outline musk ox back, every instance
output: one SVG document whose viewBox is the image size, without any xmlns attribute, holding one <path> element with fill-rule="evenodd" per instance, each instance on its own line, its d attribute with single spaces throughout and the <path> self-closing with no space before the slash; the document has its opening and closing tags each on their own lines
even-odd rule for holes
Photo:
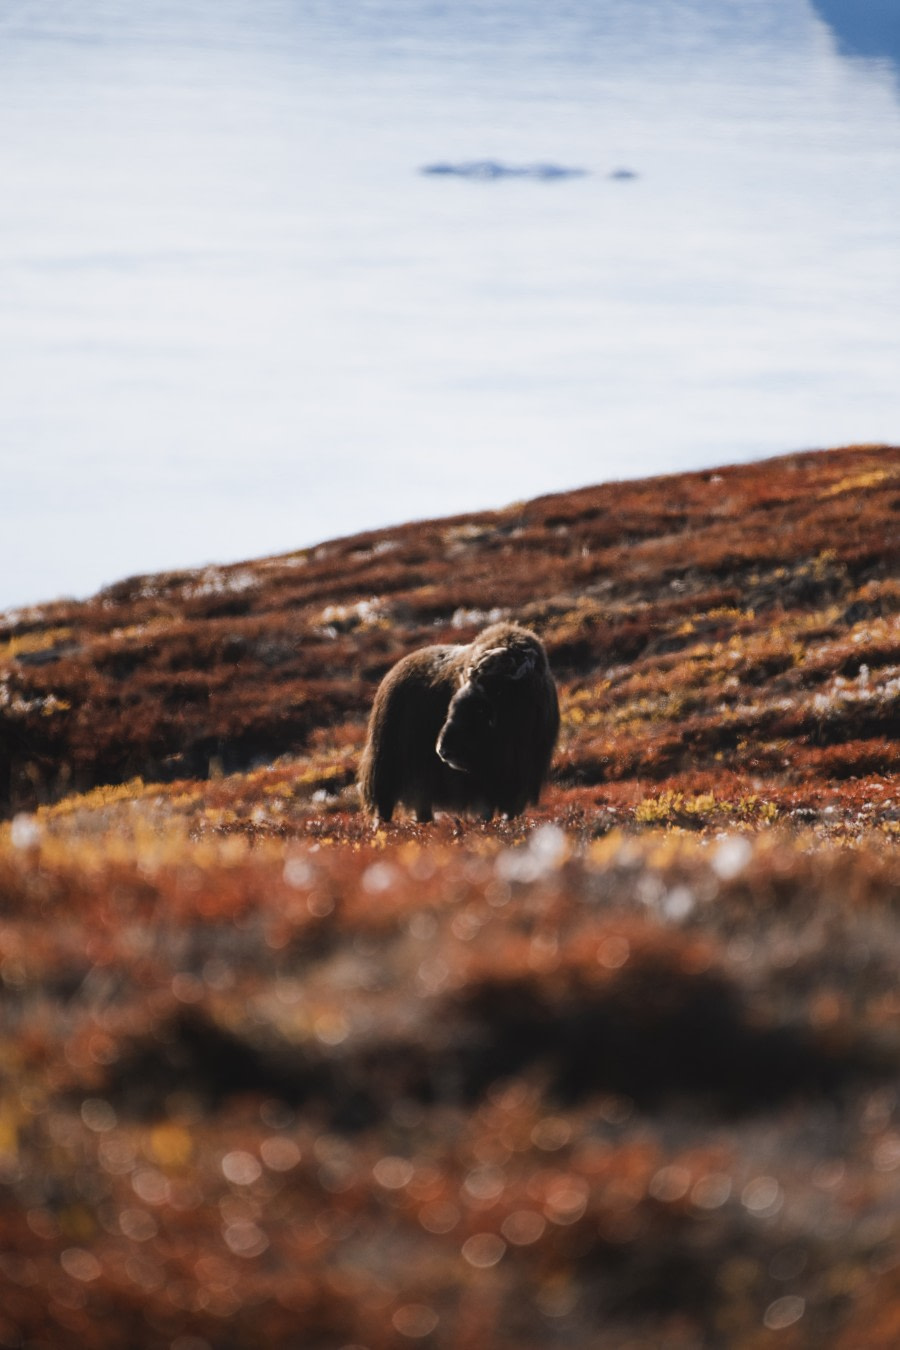
<svg viewBox="0 0 900 1350">
<path fill-rule="evenodd" d="M 497 812 L 512 817 L 537 800 L 548 771 L 559 728 L 558 697 L 543 645 L 533 632 L 508 622 L 487 627 L 470 645 L 430 646 L 406 656 L 388 672 L 377 691 L 370 719 L 367 742 L 360 766 L 359 785 L 364 806 L 372 815 L 389 822 L 398 803 L 411 809 L 419 821 L 431 821 L 434 808 L 477 814 L 488 820 Z"/>
</svg>

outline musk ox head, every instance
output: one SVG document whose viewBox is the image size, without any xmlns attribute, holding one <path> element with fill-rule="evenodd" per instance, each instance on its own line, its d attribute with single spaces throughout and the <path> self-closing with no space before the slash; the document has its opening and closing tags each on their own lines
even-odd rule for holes
<svg viewBox="0 0 900 1350">
<path fill-rule="evenodd" d="M 489 760 L 491 743 L 496 731 L 497 721 L 496 709 L 487 694 L 476 686 L 464 685 L 452 698 L 446 719 L 436 743 L 436 751 L 440 759 L 451 768 L 461 773 L 474 773 Z"/>
<path fill-rule="evenodd" d="M 502 714 L 504 701 L 515 698 L 515 684 L 531 677 L 537 664 L 538 652 L 530 648 L 520 651 L 502 645 L 474 653 L 463 668 L 460 686 L 453 695 L 435 748 L 440 759 L 456 771 L 473 774 L 483 771 L 498 753 L 498 729 L 504 720 Z"/>
</svg>

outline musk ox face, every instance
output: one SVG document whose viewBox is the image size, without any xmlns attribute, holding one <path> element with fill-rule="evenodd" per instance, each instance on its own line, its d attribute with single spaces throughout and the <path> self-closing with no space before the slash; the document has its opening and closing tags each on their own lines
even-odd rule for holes
<svg viewBox="0 0 900 1350">
<path fill-rule="evenodd" d="M 506 644 L 473 652 L 464 669 L 461 685 L 451 699 L 446 720 L 436 743 L 436 751 L 442 761 L 457 771 L 472 774 L 485 772 L 497 755 L 498 725 L 507 706 L 516 699 L 523 682 L 533 675 L 538 655 L 536 650 L 517 651 Z"/>
<path fill-rule="evenodd" d="M 449 706 L 446 720 L 436 743 L 436 751 L 440 759 L 451 768 L 462 773 L 474 773 L 489 761 L 492 741 L 497 724 L 497 707 L 487 692 L 475 684 L 465 684 L 453 697 Z"/>
<path fill-rule="evenodd" d="M 476 814 L 487 820 L 497 811 L 512 817 L 537 800 L 548 773 L 559 725 L 557 693 L 542 643 L 532 631 L 507 622 L 491 625 L 466 646 L 431 646 L 406 655 L 385 676 L 375 697 L 359 774 L 361 798 L 368 812 L 382 820 L 390 820 L 398 803 L 411 809 L 419 821 L 429 821 L 435 808 Z"/>
</svg>

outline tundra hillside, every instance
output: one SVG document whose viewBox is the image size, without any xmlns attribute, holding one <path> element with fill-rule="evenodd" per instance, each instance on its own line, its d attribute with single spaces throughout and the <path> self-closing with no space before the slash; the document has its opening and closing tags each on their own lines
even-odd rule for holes
<svg viewBox="0 0 900 1350">
<path fill-rule="evenodd" d="M 866 446 L 551 496 L 499 511 L 384 530 L 253 563 L 130 579 L 83 603 L 57 602 L 0 617 L 0 1138 L 0 1345 L 18 1350 L 340 1350 L 715 1349 L 887 1350 L 900 1343 L 900 791 L 900 449 Z M 513 822 L 399 821 L 373 832 L 353 786 L 374 688 L 398 658 L 426 644 L 463 642 L 500 619 L 524 624 L 543 638 L 559 688 L 563 730 L 541 805 Z"/>
</svg>

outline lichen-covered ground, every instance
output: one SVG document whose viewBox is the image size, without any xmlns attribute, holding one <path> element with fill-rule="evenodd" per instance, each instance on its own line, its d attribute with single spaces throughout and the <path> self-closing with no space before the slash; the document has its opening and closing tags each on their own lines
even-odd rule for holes
<svg viewBox="0 0 900 1350">
<path fill-rule="evenodd" d="M 417 1345 L 436 1350 L 755 1350 L 764 1347 L 892 1350 L 900 1341 L 900 449 L 860 447 L 705 473 L 594 488 L 462 519 L 411 525 L 261 562 L 127 581 L 85 603 L 61 602 L 0 617 L 0 1138 L 0 1345 L 19 1350 L 386 1350 Z M 375 832 L 360 814 L 351 782 L 376 681 L 398 656 L 430 641 L 466 640 L 487 622 L 509 615 L 540 631 L 559 682 L 564 723 L 552 781 L 539 809 L 515 822 L 400 824 Z"/>
</svg>

